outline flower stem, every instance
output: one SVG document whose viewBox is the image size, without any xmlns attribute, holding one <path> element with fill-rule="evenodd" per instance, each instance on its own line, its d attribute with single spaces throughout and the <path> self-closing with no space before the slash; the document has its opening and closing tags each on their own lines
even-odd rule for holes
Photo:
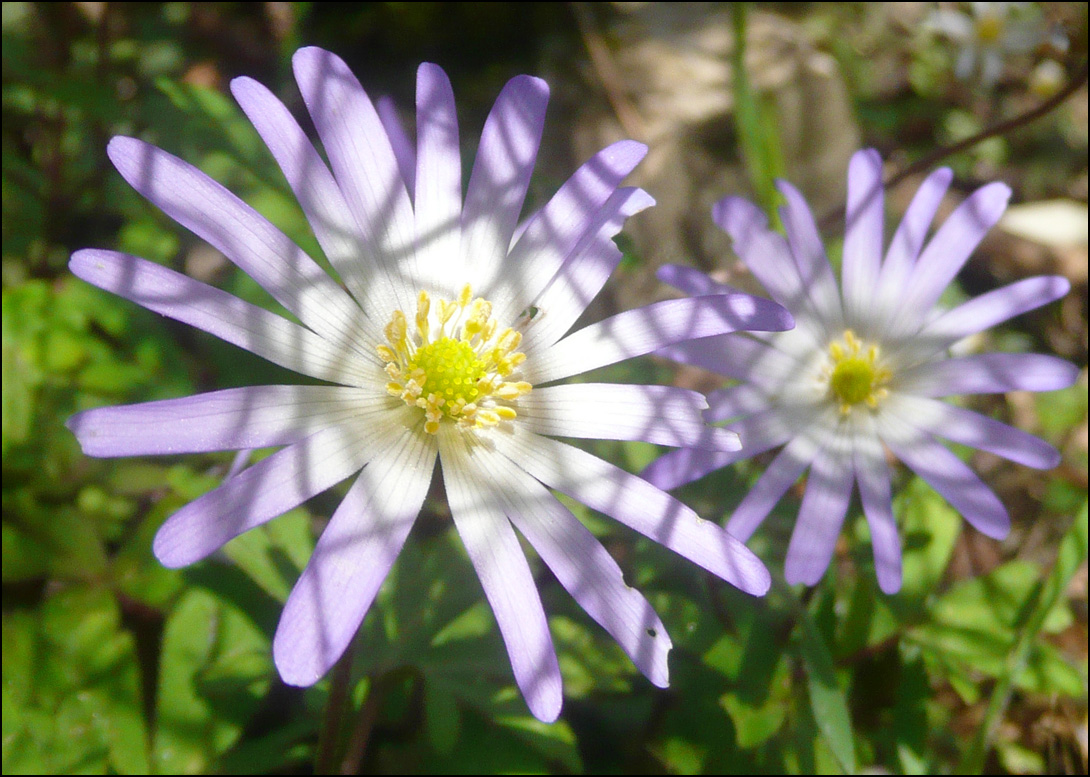
<svg viewBox="0 0 1090 777">
<path fill-rule="evenodd" d="M 329 695 L 323 717 L 315 759 L 314 774 L 331 774 L 342 739 L 342 731 L 345 712 L 348 703 L 354 650 L 351 642 L 345 652 L 335 665 L 331 679 Z"/>
</svg>

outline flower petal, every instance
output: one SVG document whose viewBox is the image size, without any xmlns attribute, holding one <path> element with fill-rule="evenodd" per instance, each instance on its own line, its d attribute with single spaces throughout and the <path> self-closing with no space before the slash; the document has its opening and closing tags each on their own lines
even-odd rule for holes
<svg viewBox="0 0 1090 777">
<path fill-rule="evenodd" d="M 980 295 L 949 311 L 924 327 L 918 337 L 934 341 L 936 351 L 944 349 L 962 338 L 982 331 L 1016 316 L 1047 304 L 1066 295 L 1070 290 L 1070 281 L 1060 276 L 1039 276 L 1025 279 Z"/>
<path fill-rule="evenodd" d="M 193 326 L 286 368 L 311 377 L 336 383 L 371 385 L 375 379 L 375 369 L 381 364 L 377 355 L 346 350 L 291 321 L 246 302 L 223 291 L 151 262 L 131 255 L 99 249 L 83 249 L 74 253 L 69 264 L 73 274 L 98 287 L 123 297 L 157 313 Z"/>
<path fill-rule="evenodd" d="M 788 409 L 774 408 L 753 415 L 728 425 L 727 429 L 738 434 L 743 448 L 732 451 L 714 451 L 686 448 L 669 452 L 650 464 L 640 475 L 656 487 L 666 490 L 694 481 L 715 470 L 753 456 L 784 443 L 809 427 L 810 423 Z"/>
<path fill-rule="evenodd" d="M 511 440 L 502 440 L 501 451 L 535 478 L 596 510 L 610 516 L 690 560 L 746 592 L 758 595 L 765 593 L 770 585 L 770 579 L 764 565 L 741 543 L 713 523 L 702 519 L 686 506 L 644 480 L 577 448 L 560 442 L 517 429 Z"/>
<path fill-rule="evenodd" d="M 375 443 L 397 423 L 347 424 L 326 428 L 258 462 L 222 485 L 185 506 L 168 518 L 156 535 L 153 550 L 163 566 L 174 568 L 194 563 L 213 552 L 238 535 L 286 512 L 358 471 L 376 453 Z"/>
<path fill-rule="evenodd" d="M 888 330 L 891 336 L 900 337 L 917 331 L 944 290 L 956 276 L 984 236 L 998 220 L 1006 208 L 1011 192 L 1005 184 L 997 182 L 979 188 L 965 200 L 943 224 L 920 255 L 902 295 Z"/>
<path fill-rule="evenodd" d="M 509 81 L 499 95 L 485 123 L 467 190 L 462 215 L 462 256 L 472 276 L 479 279 L 476 285 L 487 289 L 495 279 L 492 275 L 503 266 L 526 194 L 541 138 L 549 95 L 548 86 L 543 80 L 528 76 L 517 76 Z"/>
<path fill-rule="evenodd" d="M 663 264 L 656 273 L 656 277 L 661 281 L 691 296 L 703 296 L 715 294 L 736 292 L 737 289 L 713 280 L 705 273 L 695 268 L 682 265 Z"/>
<path fill-rule="evenodd" d="M 654 204 L 653 199 L 640 189 L 622 188 L 616 191 L 591 220 L 584 223 L 585 229 L 581 238 L 572 248 L 559 270 L 536 297 L 529 297 L 530 284 L 523 292 L 516 288 L 512 290 L 515 300 L 528 299 L 533 303 L 519 308 L 536 309 L 536 315 L 522 329 L 525 335 L 522 349 L 530 359 L 538 349 L 550 346 L 566 334 L 600 291 L 623 257 L 613 238 L 620 230 L 626 218 Z M 527 258 L 522 267 L 541 265 L 541 257 Z"/>
<path fill-rule="evenodd" d="M 461 255 L 462 170 L 457 114 L 452 87 L 444 71 L 436 65 L 425 63 L 418 68 L 417 83 L 417 135 L 415 212 L 418 260 L 421 274 L 420 284 L 438 284 L 445 287 L 443 296 L 456 300 L 466 276 Z"/>
<path fill-rule="evenodd" d="M 819 319 L 826 324 L 827 335 L 831 336 L 843 328 L 844 317 L 841 304 L 841 296 L 812 213 L 803 196 L 796 188 L 786 181 L 777 181 L 777 187 L 787 202 L 780 210 L 792 256 L 795 260 L 802 284 Z"/>
<path fill-rule="evenodd" d="M 535 717 L 544 722 L 556 721 L 562 705 L 562 683 L 554 647 L 535 582 L 516 535 L 503 511 L 502 494 L 516 491 L 523 483 L 501 480 L 504 473 L 492 471 L 488 466 L 488 448 L 469 443 L 462 431 L 444 423 L 439 433 L 444 479 L 452 517 L 491 606 L 507 649 L 516 681 Z"/>
<path fill-rule="evenodd" d="M 772 400 L 766 391 L 753 384 L 740 384 L 727 388 L 713 391 L 707 395 L 708 409 L 704 415 L 707 422 L 714 423 L 730 420 L 740 416 L 753 414 L 768 409 L 771 405 Z"/>
<path fill-rule="evenodd" d="M 373 257 L 373 247 L 369 246 L 335 179 L 298 123 L 283 104 L 264 86 L 249 78 L 235 78 L 231 84 L 232 92 L 276 160 L 296 197 L 324 252 L 350 291 L 359 302 L 364 316 L 397 307 L 399 299 L 383 265 Z M 384 321 L 370 320 L 368 341 L 381 342 Z"/>
<path fill-rule="evenodd" d="M 777 394 L 785 381 L 800 370 L 800 366 L 797 359 L 766 343 L 756 340 L 747 333 L 739 333 L 714 336 L 679 342 L 657 350 L 656 355 L 682 363 L 698 367 L 728 377 L 753 383 L 760 387 L 770 394 Z"/>
<path fill-rule="evenodd" d="M 375 103 L 376 112 L 390 142 L 398 167 L 406 186 L 410 199 L 415 198 L 417 161 L 415 150 L 407 134 L 398 112 L 396 104 L 390 97 L 385 95 L 378 98 Z"/>
<path fill-rule="evenodd" d="M 891 398 L 888 411 L 894 413 L 904 422 L 951 441 L 990 452 L 1029 467 L 1040 469 L 1052 469 L 1062 461 L 1059 451 L 1041 439 L 978 413 L 944 402 L 920 397 L 899 395 Z"/>
<path fill-rule="evenodd" d="M 566 265 L 596 246 L 596 234 L 606 232 L 604 238 L 612 248 L 607 254 L 619 253 L 611 241 L 625 218 L 655 202 L 645 192 L 628 188 L 626 195 L 616 192 L 617 187 L 646 154 L 646 146 L 632 141 L 619 141 L 600 151 L 587 161 L 565 182 L 544 207 L 528 219 L 518 239 L 506 257 L 486 296 L 494 302 L 496 314 L 502 321 L 511 320 L 536 300 Z M 593 293 L 585 293 L 580 314 L 593 297 Z M 616 265 L 609 262 L 609 272 Z"/>
<path fill-rule="evenodd" d="M 560 582 L 587 613 L 613 636 L 644 675 L 659 687 L 668 687 L 667 655 L 672 644 L 663 624 L 645 598 L 624 582 L 621 570 L 610 554 L 582 523 L 546 489 L 509 459 L 494 451 L 480 450 L 478 454 L 490 473 L 502 472 L 501 481 L 518 485 L 499 491 L 509 518 L 535 549 Z"/>
<path fill-rule="evenodd" d="M 849 166 L 845 232 L 842 269 L 842 292 L 847 326 L 857 329 L 866 336 L 874 336 L 874 332 L 867 331 L 866 325 L 872 320 L 872 312 L 883 250 L 884 209 L 884 192 L 882 178 L 882 159 L 874 148 L 857 151 L 852 157 Z"/>
<path fill-rule="evenodd" d="M 924 245 L 932 222 L 953 177 L 952 171 L 948 168 L 939 168 L 930 174 L 919 187 L 892 238 L 886 258 L 881 270 L 876 293 L 876 305 L 881 327 L 873 334 L 880 337 L 889 318 L 897 308 L 897 303 L 907 284 L 918 257 Z"/>
<path fill-rule="evenodd" d="M 1037 391 L 1050 391 L 1065 388 L 1073 384 L 1078 377 L 1078 367 L 1054 356 L 1038 354 L 1000 353 L 985 353 L 927 363 L 909 369 L 897 376 L 896 391 L 928 397 L 939 397 L 960 394 L 992 393 L 1016 390 Z"/>
<path fill-rule="evenodd" d="M 852 441 L 849 434 L 841 431 L 832 436 L 816 456 L 812 465 L 798 517 L 788 548 L 785 565 L 785 578 L 789 584 L 802 583 L 813 586 L 819 582 L 829 565 L 849 504 L 852 488 Z"/>
<path fill-rule="evenodd" d="M 358 629 L 404 543 L 418 515 L 431 482 L 437 451 L 433 438 L 418 432 L 402 434 L 391 448 L 379 450 L 354 483 L 323 532 L 306 567 L 289 596 L 274 637 L 273 654 L 277 668 L 287 684 L 309 687 L 323 676 L 341 656 Z"/>
<path fill-rule="evenodd" d="M 801 435 L 794 438 L 776 457 L 745 496 L 726 524 L 727 531 L 741 541 L 746 543 L 775 505 L 798 479 L 813 460 L 819 449 L 807 435 Z"/>
<path fill-rule="evenodd" d="M 742 329 L 781 330 L 790 328 L 794 323 L 785 309 L 770 301 L 740 293 L 736 294 L 667 300 L 618 314 L 586 327 L 568 336 L 524 366 L 529 381 L 535 385 L 563 378 L 650 352 L 683 340 L 706 337 Z"/>
<path fill-rule="evenodd" d="M 803 281 L 793 249 L 783 237 L 767 228 L 767 217 L 752 203 L 738 197 L 728 197 L 716 203 L 712 212 L 714 222 L 731 236 L 734 249 L 771 297 L 804 320 L 812 323 L 800 333 L 815 333 L 815 344 L 826 342 L 831 335 L 825 315 L 810 299 L 811 291 Z M 839 295 L 835 309 L 839 311 Z"/>
<path fill-rule="evenodd" d="M 884 441 L 896 456 L 940 494 L 975 527 L 984 534 L 995 539 L 1004 539 L 1010 531 L 1010 520 L 1007 512 L 1000 500 L 966 464 L 927 433 L 906 427 L 903 423 L 887 415 L 882 418 L 881 431 Z"/>
<path fill-rule="evenodd" d="M 315 46 L 298 50 L 293 57 L 293 68 L 299 88 L 317 130 L 346 203 L 355 216 L 363 240 L 372 258 L 387 274 L 400 309 L 409 310 L 415 307 L 416 294 L 403 279 L 415 276 L 415 228 L 412 207 L 398 163 L 386 131 L 369 98 L 347 65 L 338 57 Z M 370 311 L 381 321 L 385 321 L 391 310 Z"/>
<path fill-rule="evenodd" d="M 884 452 L 873 421 L 867 413 L 855 413 L 853 417 L 856 427 L 853 443 L 853 464 L 863 510 L 870 530 L 876 575 L 881 589 L 884 593 L 892 595 L 900 590 L 902 582 L 902 567 L 901 544 L 892 510 L 892 499 L 890 489 L 890 478 Z"/>
<path fill-rule="evenodd" d="M 192 231 L 230 259 L 312 330 L 335 343 L 344 343 L 347 349 L 364 316 L 358 306 L 321 268 L 283 233 L 227 189 L 188 163 L 140 140 L 118 136 L 108 144 L 108 155 L 122 176 L 138 191 L 171 218 Z"/>
<path fill-rule="evenodd" d="M 518 404 L 519 417 L 528 430 L 541 434 L 582 438 L 629 440 L 638 440 L 676 447 L 692 447 L 719 450 L 732 450 L 740 447 L 737 435 L 724 429 L 707 426 L 701 416 L 707 402 L 699 393 L 674 387 L 592 383 L 581 383 L 540 388 L 521 398 Z"/>
<path fill-rule="evenodd" d="M 77 436 L 86 455 L 104 457 L 175 454 L 259 448 L 295 443 L 325 427 L 340 425 L 349 420 L 369 415 L 388 406 L 390 399 L 369 390 L 350 387 L 272 385 L 230 389 L 181 398 L 88 410 L 72 416 L 66 424 Z"/>
</svg>

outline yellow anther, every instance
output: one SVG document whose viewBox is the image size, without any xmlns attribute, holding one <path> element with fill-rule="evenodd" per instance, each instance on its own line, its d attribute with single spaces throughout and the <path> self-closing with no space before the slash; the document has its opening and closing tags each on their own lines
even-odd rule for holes
<svg viewBox="0 0 1090 777">
<path fill-rule="evenodd" d="M 839 404 L 841 415 L 849 415 L 855 406 L 864 403 L 873 409 L 889 393 L 884 387 L 892 376 L 890 370 L 880 364 L 880 349 L 875 345 L 866 345 L 850 330 L 846 330 L 841 339 L 830 344 L 829 351 L 833 361 L 822 376 L 828 383 L 828 389 Z"/>
<path fill-rule="evenodd" d="M 430 299 L 426 291 L 420 291 L 418 298 L 418 304 L 416 316 L 416 323 L 418 332 L 422 338 L 426 337 L 429 330 L 428 323 L 428 317 L 430 310 Z"/>
<path fill-rule="evenodd" d="M 512 402 L 532 389 L 528 382 L 506 380 L 525 360 L 525 355 L 517 350 L 523 337 L 519 331 L 505 327 L 497 337 L 498 323 L 492 316 L 493 305 L 484 298 L 473 298 L 471 286 L 465 284 L 455 302 L 437 297 L 434 301 L 425 290 L 418 294 L 413 331 L 409 333 L 407 318 L 401 310 L 394 311 L 384 330 L 386 342 L 376 346 L 376 351 L 385 364 L 385 373 L 392 381 L 386 385 L 387 393 L 424 412 L 426 433 L 436 433 L 446 417 L 465 429 L 493 426 L 517 418 L 516 409 L 501 403 Z"/>
</svg>

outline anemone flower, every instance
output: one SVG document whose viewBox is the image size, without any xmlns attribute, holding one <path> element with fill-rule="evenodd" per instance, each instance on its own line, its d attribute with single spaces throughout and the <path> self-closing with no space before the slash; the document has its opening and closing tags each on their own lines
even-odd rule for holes
<svg viewBox="0 0 1090 777">
<path fill-rule="evenodd" d="M 871 536 L 878 582 L 886 593 L 899 591 L 902 575 L 900 544 L 892 512 L 890 478 L 884 447 L 915 471 L 981 532 L 993 538 L 1005 538 L 1011 524 L 1004 506 L 966 464 L 936 440 L 936 436 L 994 453 L 1032 468 L 1056 467 L 1060 454 L 1042 440 L 969 410 L 937 399 L 953 395 L 1018 390 L 1047 391 L 1072 385 L 1078 372 L 1072 364 L 1045 354 L 990 353 L 954 356 L 949 349 L 958 341 L 1064 296 L 1071 285 L 1059 276 L 1034 277 L 997 289 L 946 311 L 935 304 L 1005 208 L 1011 191 L 1002 182 L 985 185 L 966 198 L 924 246 L 931 222 L 951 180 L 951 171 L 940 168 L 922 183 L 892 239 L 883 263 L 883 196 L 881 159 L 873 149 L 854 154 L 848 172 L 847 224 L 839 289 L 810 211 L 801 194 L 785 181 L 778 184 L 787 205 L 780 211 L 787 239 L 769 229 L 765 214 L 746 200 L 728 196 L 713 207 L 713 220 L 732 237 L 734 249 L 774 299 L 792 311 L 797 327 L 785 333 L 717 336 L 663 348 L 664 355 L 741 381 L 709 395 L 706 418 L 740 434 L 744 446 L 738 451 L 678 450 L 657 459 L 643 475 L 666 490 L 777 446 L 784 446 L 735 511 L 726 528 L 736 537 L 747 541 L 775 504 L 809 467 L 810 473 L 786 557 L 787 581 L 817 584 L 827 568 L 856 482 Z M 659 277 L 689 294 L 707 295 L 726 288 L 693 269 L 667 265 Z"/>
<path fill-rule="evenodd" d="M 959 47 L 955 67 L 955 76 L 964 82 L 977 74 L 983 88 L 991 88 L 1000 80 L 1007 56 L 1029 53 L 1045 39 L 1045 25 L 1029 3 L 1009 2 L 973 2 L 968 4 L 972 13 L 944 8 L 933 11 L 924 21 L 924 28 L 945 36 Z"/>
<path fill-rule="evenodd" d="M 81 413 L 69 421 L 85 452 L 94 456 L 174 454 L 286 446 L 171 515 L 156 535 L 153 552 L 169 568 L 194 563 L 240 535 L 359 472 L 322 535 L 283 612 L 272 644 L 275 663 L 286 683 L 312 685 L 336 662 L 357 630 L 424 504 L 438 459 L 453 520 L 495 615 L 518 684 L 534 716 L 555 720 L 562 704 L 561 676 L 542 605 L 515 529 L 530 543 L 580 605 L 614 637 L 653 684 L 666 686 L 669 636 L 645 598 L 624 583 L 619 567 L 600 543 L 549 491 L 552 487 L 632 527 L 749 593 L 760 594 L 770 585 L 766 569 L 740 542 L 645 481 L 552 436 L 632 440 L 720 449 L 738 448 L 736 435 L 703 424 L 704 397 L 670 387 L 592 383 L 545 385 L 679 341 L 743 328 L 784 329 L 792 319 L 779 305 L 744 295 L 665 301 L 567 333 L 614 269 L 621 256 L 612 240 L 625 218 L 653 203 L 646 192 L 618 185 L 646 152 L 640 143 L 618 142 L 589 159 L 525 225 L 517 227 L 543 127 L 549 88 L 539 79 L 520 75 L 504 87 L 485 124 L 464 200 L 456 110 L 450 82 L 441 68 L 426 63 L 418 70 L 416 148 L 387 116 L 385 121 L 342 60 L 318 48 L 304 48 L 292 59 L 297 82 L 329 161 L 329 167 L 283 105 L 266 88 L 245 77 L 232 82 L 232 91 L 276 159 L 343 286 L 254 210 L 186 162 L 134 138 L 114 137 L 107 151 L 122 176 L 155 205 L 227 256 L 298 319 L 297 323 L 143 259 L 106 250 L 78 250 L 69 265 L 78 277 L 166 316 L 188 323 L 323 384 L 258 386 Z"/>
</svg>

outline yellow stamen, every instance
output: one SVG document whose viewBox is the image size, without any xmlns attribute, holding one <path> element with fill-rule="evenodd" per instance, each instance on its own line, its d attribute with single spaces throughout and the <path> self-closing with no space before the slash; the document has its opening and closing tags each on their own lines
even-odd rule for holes
<svg viewBox="0 0 1090 777">
<path fill-rule="evenodd" d="M 376 352 L 385 363 L 385 371 L 391 380 L 386 386 L 386 392 L 425 412 L 425 432 L 436 435 L 444 418 L 454 420 L 462 429 L 477 429 L 515 420 L 518 411 L 510 405 L 533 388 L 529 382 L 507 380 L 527 358 L 516 350 L 522 341 L 521 333 L 511 328 L 500 328 L 492 315 L 493 305 L 485 299 L 473 298 L 471 287 L 466 284 L 455 301 L 430 297 L 426 291 L 419 292 L 413 332 L 409 333 L 407 316 L 396 309 L 384 330 L 387 342 L 376 345 Z"/>
<path fill-rule="evenodd" d="M 829 390 L 835 399 L 839 401 L 841 414 L 849 415 L 855 406 L 864 403 L 871 408 L 876 408 L 881 400 L 888 396 L 886 385 L 892 376 L 891 371 L 880 363 L 880 352 L 877 346 L 863 344 L 851 330 L 846 330 L 841 340 L 835 341 L 828 346 L 832 364 L 823 374 L 823 379 L 827 381 Z"/>
</svg>

